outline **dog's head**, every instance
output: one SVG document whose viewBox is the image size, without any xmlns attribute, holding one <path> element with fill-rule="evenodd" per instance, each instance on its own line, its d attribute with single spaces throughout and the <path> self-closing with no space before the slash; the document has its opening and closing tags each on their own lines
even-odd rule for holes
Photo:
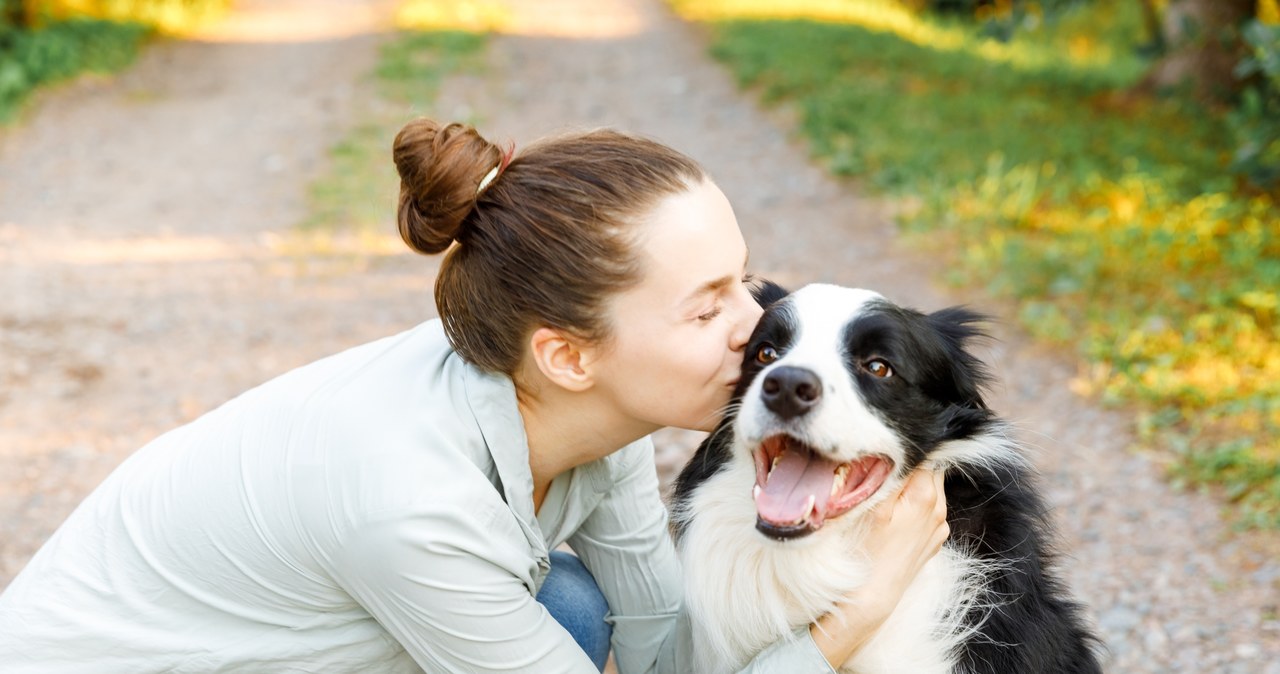
<svg viewBox="0 0 1280 674">
<path fill-rule="evenodd" d="M 758 530 L 772 538 L 787 539 L 808 535 L 829 520 L 860 508 L 869 508 L 943 443 L 973 436 L 991 417 L 979 391 L 987 378 L 981 363 L 965 350 L 966 343 L 982 334 L 976 326 L 984 317 L 963 308 L 950 308 L 928 315 L 897 306 L 872 291 L 811 284 L 790 295 L 769 284 L 757 294 L 767 308 L 746 349 L 742 376 L 735 395 L 740 405 L 733 421 L 735 451 L 750 453 L 756 467 L 755 499 Z"/>
</svg>

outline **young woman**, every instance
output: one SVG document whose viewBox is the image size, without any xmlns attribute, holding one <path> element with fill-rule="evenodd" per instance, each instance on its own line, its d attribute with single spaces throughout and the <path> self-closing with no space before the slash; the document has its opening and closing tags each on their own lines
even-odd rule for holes
<svg viewBox="0 0 1280 674">
<path fill-rule="evenodd" d="M 548 139 L 513 157 L 467 127 L 421 120 L 404 127 L 393 150 L 402 181 L 398 225 L 410 247 L 427 254 L 449 250 L 435 286 L 441 320 L 317 361 L 256 388 L 141 448 L 85 500 L 0 597 L 0 668 L 7 672 L 402 671 L 596 671 L 611 648 L 620 672 L 681 671 L 689 666 L 688 626 L 680 620 L 681 580 L 657 486 L 649 433 L 666 425 L 709 430 L 729 400 L 747 339 L 760 313 L 745 284 L 747 249 L 726 198 L 692 160 L 660 144 L 605 130 Z M 877 581 L 848 599 L 845 608 L 762 652 L 750 666 L 755 672 L 825 672 L 847 659 L 892 611 L 905 587 L 947 536 L 940 477 L 922 473 L 882 513 L 873 540 Z M 578 556 L 550 552 L 566 541 Z"/>
</svg>

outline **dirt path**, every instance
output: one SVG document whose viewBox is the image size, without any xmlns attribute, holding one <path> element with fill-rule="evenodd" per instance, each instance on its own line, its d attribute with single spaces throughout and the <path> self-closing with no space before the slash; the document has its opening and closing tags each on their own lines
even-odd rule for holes
<svg viewBox="0 0 1280 674">
<path fill-rule="evenodd" d="M 241 2 L 242 11 L 198 41 L 153 44 L 130 71 L 114 79 L 84 80 L 42 96 L 24 122 L 0 132 L 0 588 L 10 579 L 78 502 L 125 456 L 158 434 L 289 368 L 421 321 L 429 298 L 431 265 L 407 255 L 314 254 L 286 236 L 305 214 L 305 186 L 321 166 L 327 149 L 351 122 L 354 104 L 370 94 L 358 82 L 375 64 L 377 45 L 390 20 L 387 2 Z"/>
<path fill-rule="evenodd" d="M 153 48 L 133 71 L 113 82 L 83 84 L 46 97 L 29 123 L 0 136 L 0 431 L 0 587 L 15 573 L 49 532 L 112 466 L 147 439 L 273 374 L 332 351 L 411 325 L 429 315 L 432 260 L 392 254 L 316 255 L 277 243 L 302 213 L 302 185 L 350 112 L 351 97 L 368 93 L 352 84 L 372 62 L 375 37 L 366 35 L 295 43 L 166 44 Z M 657 0 L 533 0 L 518 3 L 511 32 L 492 41 L 485 73 L 451 79 L 440 94 L 436 117 L 475 120 L 487 136 L 525 143 L 558 128 L 609 125 L 657 137 L 702 160 L 735 205 L 758 273 L 794 286 L 814 279 L 875 288 L 904 303 L 931 310 L 961 300 L 928 283 L 937 265 L 897 246 L 886 212 L 810 165 L 784 119 L 763 114 L 706 55 L 703 35 L 673 18 Z M 1150 459 L 1131 453 L 1125 414 L 1097 409 L 1070 393 L 1071 361 L 1037 348 L 1016 330 L 1005 329 L 991 357 L 1004 384 L 993 404 L 1019 425 L 1034 448 L 1062 528 L 1069 579 L 1097 619 L 1110 648 L 1109 672 L 1201 672 L 1280 673 L 1280 563 L 1264 554 L 1275 537 L 1230 535 L 1211 499 L 1171 491 Z M 661 459 L 669 476 L 695 437 L 671 432 L 663 437 Z M 341 17 L 355 3 L 323 5 L 329 17 Z M 969 297 L 982 308 L 1007 316 L 1007 308 Z M 253 31 L 228 27 L 232 37 Z"/>
</svg>

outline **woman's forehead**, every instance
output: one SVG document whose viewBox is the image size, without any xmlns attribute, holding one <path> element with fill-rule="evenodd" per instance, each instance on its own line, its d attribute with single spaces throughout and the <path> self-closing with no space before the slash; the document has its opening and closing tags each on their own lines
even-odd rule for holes
<svg viewBox="0 0 1280 674">
<path fill-rule="evenodd" d="M 670 273 L 684 271 L 694 276 L 705 275 L 702 279 L 694 281 L 694 288 L 717 279 L 726 274 L 735 276 L 740 273 L 747 255 L 747 247 L 729 202 L 714 184 L 708 181 L 682 192 L 665 197 L 645 219 L 644 231 L 638 242 L 646 267 Z"/>
</svg>

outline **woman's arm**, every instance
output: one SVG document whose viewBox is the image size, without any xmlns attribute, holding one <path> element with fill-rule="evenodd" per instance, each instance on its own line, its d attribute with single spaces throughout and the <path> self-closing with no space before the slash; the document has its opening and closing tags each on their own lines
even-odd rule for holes
<svg viewBox="0 0 1280 674">
<path fill-rule="evenodd" d="M 873 512 L 873 526 L 866 540 L 867 550 L 873 564 L 871 580 L 846 598 L 837 611 L 822 617 L 809 627 L 816 646 L 833 668 L 839 667 L 871 639 L 893 612 L 906 590 L 929 559 L 936 555 L 949 535 L 942 472 L 921 469 L 913 474 L 896 497 L 879 504 Z"/>
<path fill-rule="evenodd" d="M 613 482 L 602 500 L 567 542 L 592 573 L 609 604 L 609 620 L 613 627 L 613 653 L 620 673 L 653 672 L 662 647 L 674 630 L 683 599 L 683 588 L 678 560 L 670 539 L 666 509 L 660 498 L 652 443 L 646 439 L 619 450 L 613 470 Z"/>
<path fill-rule="evenodd" d="M 473 502 L 466 508 L 418 509 L 377 514 L 356 529 L 333 559 L 335 580 L 396 640 L 422 669 L 429 672 L 492 672 L 583 673 L 597 670 L 572 638 L 533 597 L 526 583 L 514 570 L 527 565 L 527 554 L 502 541 L 524 537 L 499 517 L 485 517 L 488 510 Z M 362 663 L 366 667 L 377 670 L 380 663 Z"/>
</svg>

